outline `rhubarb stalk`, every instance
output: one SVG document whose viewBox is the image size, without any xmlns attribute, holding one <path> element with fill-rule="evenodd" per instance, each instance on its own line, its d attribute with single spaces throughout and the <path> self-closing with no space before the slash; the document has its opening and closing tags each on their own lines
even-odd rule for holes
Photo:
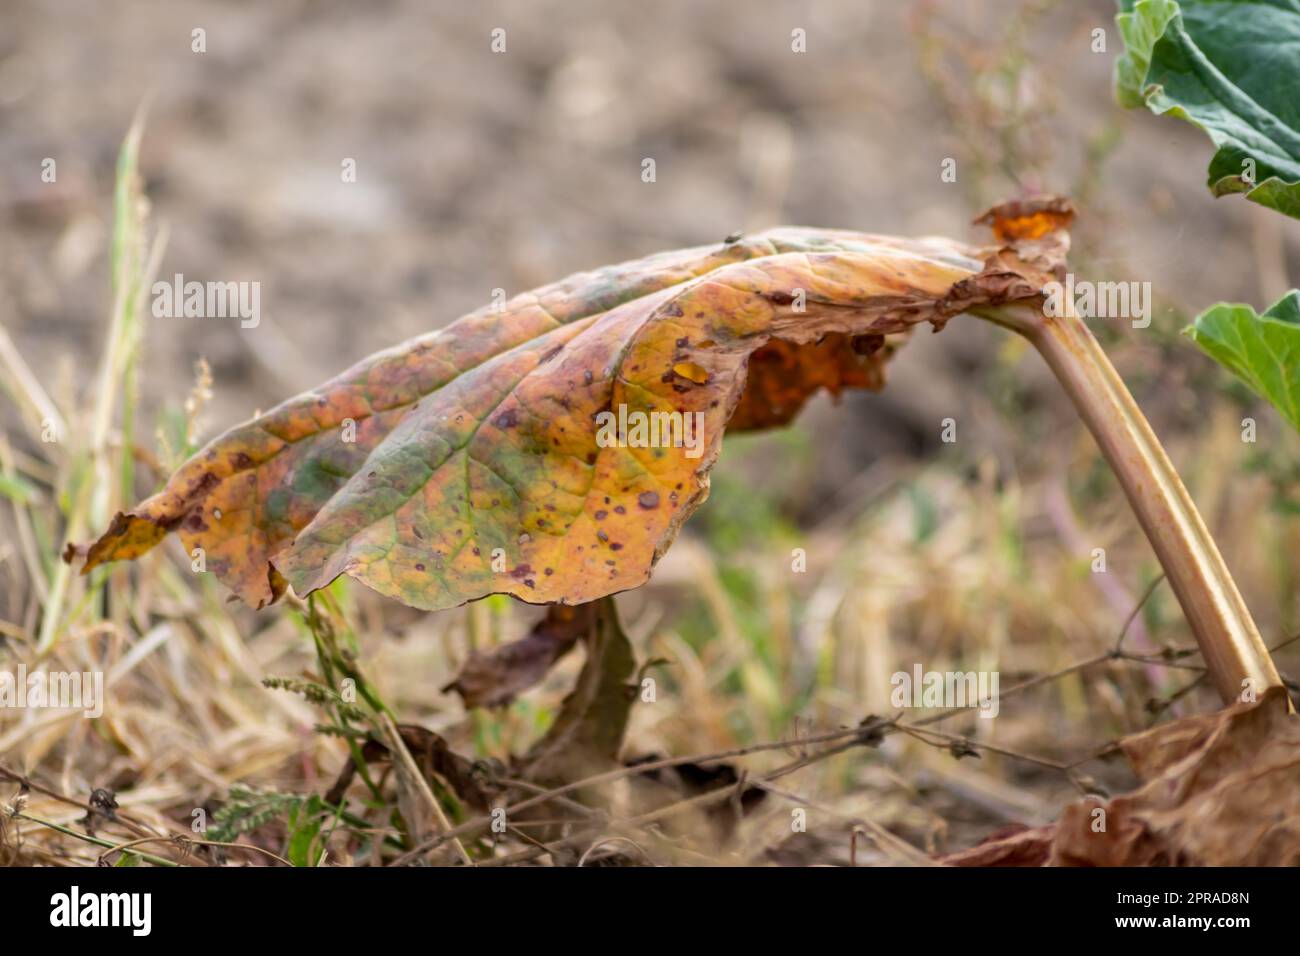
<svg viewBox="0 0 1300 956">
<path fill-rule="evenodd" d="M 1257 695 L 1282 681 L 1239 590 L 1193 502 L 1144 415 L 1083 320 L 1067 305 L 1065 316 L 1051 317 L 1030 305 L 978 309 L 975 314 L 1022 334 L 1036 347 L 1071 398 L 1116 475 L 1165 572 L 1198 643 L 1209 674 L 1225 703 L 1237 702 L 1250 688 Z"/>
</svg>

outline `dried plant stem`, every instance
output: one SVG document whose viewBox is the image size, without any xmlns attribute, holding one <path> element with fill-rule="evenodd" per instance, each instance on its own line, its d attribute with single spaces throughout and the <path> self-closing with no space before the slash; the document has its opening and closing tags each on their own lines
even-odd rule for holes
<svg viewBox="0 0 1300 956">
<path fill-rule="evenodd" d="M 111 841 L 78 831 L 64 825 L 23 812 L 13 814 L 15 818 L 37 824 L 68 836 L 110 850 L 121 850 L 156 866 L 169 867 L 177 867 L 181 865 L 177 862 L 129 848 L 125 845 L 116 844 Z"/>
<path fill-rule="evenodd" d="M 387 712 L 380 712 L 379 725 L 393 758 L 394 764 L 404 782 L 427 807 L 432 818 L 444 836 L 451 834 L 452 826 L 423 774 L 420 770 L 401 736 L 400 730 Z M 453 835 L 448 837 L 463 864 L 474 865 L 459 838 Z M 415 827 L 415 820 L 408 821 L 410 826 Z"/>
<path fill-rule="evenodd" d="M 1209 674 L 1226 704 L 1239 700 L 1248 686 L 1258 695 L 1282 682 L 1240 592 L 1186 489 L 1142 412 L 1085 323 L 1069 308 L 1066 316 L 1052 318 L 1030 304 L 975 310 L 975 314 L 1022 334 L 1036 347 L 1074 403 L 1116 475 L 1171 584 L 1201 650 Z"/>
</svg>

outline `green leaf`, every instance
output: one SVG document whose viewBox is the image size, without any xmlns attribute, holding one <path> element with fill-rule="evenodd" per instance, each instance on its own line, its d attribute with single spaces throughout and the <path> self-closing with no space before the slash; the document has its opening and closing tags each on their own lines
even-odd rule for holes
<svg viewBox="0 0 1300 956">
<path fill-rule="evenodd" d="M 1300 431 L 1300 291 L 1292 290 L 1262 314 L 1258 314 L 1248 305 L 1219 303 L 1202 313 L 1185 331 L 1205 352 L 1239 376 L 1255 391 L 1274 405 L 1294 428 Z"/>
<path fill-rule="evenodd" d="M 1118 102 L 1129 108 L 1145 105 L 1153 112 L 1186 120 L 1203 130 L 1218 148 L 1208 168 L 1208 186 L 1216 196 L 1243 191 L 1249 200 L 1300 219 L 1300 75 L 1296 58 L 1300 43 L 1300 0 L 1120 0 L 1116 22 L 1126 48 L 1115 67 Z"/>
<path fill-rule="evenodd" d="M 317 839 L 321 833 L 323 822 L 320 816 L 322 806 L 319 798 L 313 795 L 306 803 L 290 811 L 287 821 L 289 832 L 285 854 L 294 867 L 313 867 L 319 864 L 322 848 L 317 846 Z"/>
</svg>

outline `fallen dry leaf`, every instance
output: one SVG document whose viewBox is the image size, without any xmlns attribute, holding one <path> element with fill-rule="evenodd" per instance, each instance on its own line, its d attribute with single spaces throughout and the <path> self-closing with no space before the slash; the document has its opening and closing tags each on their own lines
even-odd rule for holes
<svg viewBox="0 0 1300 956">
<path fill-rule="evenodd" d="M 428 729 L 410 724 L 399 724 L 397 727 L 403 741 L 419 767 L 428 776 L 436 775 L 449 786 L 456 796 L 478 810 L 489 810 L 491 793 L 488 783 L 475 770 L 475 762 L 452 751 L 444 738 Z M 336 805 L 342 804 L 348 788 L 356 777 L 357 766 L 352 756 L 348 756 L 334 783 L 324 796 L 325 803 Z M 369 738 L 361 745 L 360 754 L 365 763 L 391 763 L 392 757 L 389 748 L 377 739 Z"/>
<path fill-rule="evenodd" d="M 942 856 L 941 861 L 948 865 L 962 867 L 1026 867 L 1046 865 L 1050 859 L 1055 826 L 1029 827 L 1022 824 L 1011 824 L 997 829 L 978 844 L 966 850 Z"/>
<path fill-rule="evenodd" d="M 1052 857 L 1053 865 L 1137 866 L 1148 865 L 1205 866 L 1300 866 L 1300 719 L 1286 710 L 1286 690 L 1279 687 L 1266 692 L 1257 704 L 1239 703 L 1217 713 L 1183 719 L 1125 739 L 1120 745 L 1145 785 L 1133 793 L 1119 796 L 1105 804 L 1095 800 L 1071 804 L 1058 822 Z M 1104 808 L 1106 832 L 1093 832 L 1094 809 Z"/>
<path fill-rule="evenodd" d="M 943 857 L 943 862 L 960 866 L 1006 865 L 1109 866 L 1300 866 L 1300 717 L 1287 711 L 1285 688 L 1269 689 L 1257 703 L 1239 703 L 1218 712 L 1174 721 L 1122 740 L 1120 745 L 1143 784 L 1135 791 L 1107 801 L 1091 798 L 1068 805 L 1057 824 L 994 837 L 969 850 Z"/>
<path fill-rule="evenodd" d="M 484 652 L 474 651 L 462 667 L 456 679 L 443 688 L 443 692 L 454 691 L 460 694 L 467 708 L 505 706 L 520 693 L 540 681 L 555 663 L 569 651 L 581 637 L 595 626 L 596 604 L 575 606 L 554 605 L 548 608 L 546 616 L 521 639 Z"/>
<path fill-rule="evenodd" d="M 705 499 L 724 428 L 782 425 L 820 388 L 881 387 L 888 336 L 927 321 L 937 329 L 968 307 L 1037 298 L 1044 283 L 1062 271 L 1071 209 L 1062 199 L 1010 203 L 984 216 L 1004 242 L 985 249 L 943 239 L 903 239 L 843 231 L 781 228 L 717 245 L 673 252 L 580 274 L 511 300 L 499 313 L 480 309 L 441 330 L 366 359 L 334 380 L 216 438 L 179 469 L 161 492 L 115 519 L 101 538 L 64 556 L 85 555 L 83 573 L 105 561 L 136 558 L 175 529 L 189 552 L 201 548 L 207 568 L 252 606 L 279 598 L 288 582 L 303 596 L 345 573 L 416 608 L 441 609 L 497 592 L 535 603 L 582 603 L 642 584 L 689 514 Z M 601 412 L 630 416 L 626 442 L 601 443 Z M 676 444 L 636 431 L 656 421 L 700 425 L 696 432 L 675 431 Z"/>
</svg>

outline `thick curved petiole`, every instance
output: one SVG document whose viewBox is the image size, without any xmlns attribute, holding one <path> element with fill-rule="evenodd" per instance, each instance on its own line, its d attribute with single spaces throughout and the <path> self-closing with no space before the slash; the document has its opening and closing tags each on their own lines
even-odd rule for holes
<svg viewBox="0 0 1300 956">
<path fill-rule="evenodd" d="M 1226 704 L 1241 700 L 1248 687 L 1258 694 L 1282 681 L 1245 603 L 1212 538 L 1182 482 L 1142 412 L 1085 323 L 1070 309 L 1064 317 L 1050 317 L 1028 303 L 1011 306 L 982 308 L 971 313 L 1024 335 L 1038 350 L 1073 401 L 1117 477 L 1170 582 L 1196 638 L 1212 680 Z"/>
</svg>

